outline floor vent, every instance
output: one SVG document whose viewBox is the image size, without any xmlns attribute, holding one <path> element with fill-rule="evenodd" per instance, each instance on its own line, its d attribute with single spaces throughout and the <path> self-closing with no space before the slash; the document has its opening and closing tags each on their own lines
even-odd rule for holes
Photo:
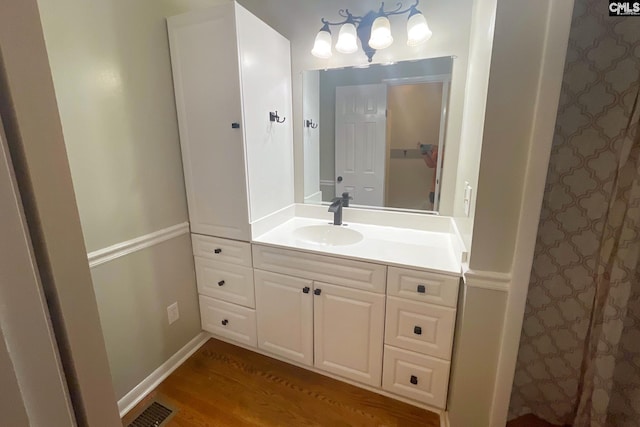
<svg viewBox="0 0 640 427">
<path fill-rule="evenodd" d="M 135 420 L 128 425 L 128 427 L 161 427 L 168 421 L 173 412 L 173 410 L 164 405 L 154 401 L 151 405 L 146 408 Z"/>
</svg>

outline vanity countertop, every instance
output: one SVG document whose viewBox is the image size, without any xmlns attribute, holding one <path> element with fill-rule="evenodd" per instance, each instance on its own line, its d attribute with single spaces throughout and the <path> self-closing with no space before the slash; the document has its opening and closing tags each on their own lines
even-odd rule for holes
<svg viewBox="0 0 640 427">
<path fill-rule="evenodd" d="M 412 268 L 450 275 L 461 276 L 462 269 L 460 255 L 456 250 L 456 236 L 452 233 L 422 230 L 348 222 L 342 226 L 332 226 L 328 221 L 310 218 L 294 217 L 259 236 L 253 239 L 253 243 L 303 251 L 380 263 L 402 267 Z M 362 240 L 355 243 L 337 246 L 318 243 L 301 238 L 297 230 L 312 226 L 340 227 L 362 233 Z"/>
</svg>

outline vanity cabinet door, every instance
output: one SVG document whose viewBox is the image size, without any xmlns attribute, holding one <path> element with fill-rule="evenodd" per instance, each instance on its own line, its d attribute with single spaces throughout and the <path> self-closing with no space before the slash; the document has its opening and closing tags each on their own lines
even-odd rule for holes
<svg viewBox="0 0 640 427">
<path fill-rule="evenodd" d="M 381 295 L 318 282 L 314 282 L 314 321 L 315 329 L 314 340 L 315 366 L 331 373 L 373 386 L 380 387 L 381 383 L 383 344 L 384 318 L 385 296 Z"/>
<path fill-rule="evenodd" d="M 258 348 L 274 354 L 307 365 L 313 365 L 313 304 L 312 281 L 278 274 L 254 270 L 258 338 Z"/>
</svg>

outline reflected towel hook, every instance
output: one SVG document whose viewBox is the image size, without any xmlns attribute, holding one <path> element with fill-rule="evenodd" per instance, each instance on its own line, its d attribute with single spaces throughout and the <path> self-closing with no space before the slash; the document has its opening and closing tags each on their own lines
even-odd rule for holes
<svg viewBox="0 0 640 427">
<path fill-rule="evenodd" d="M 270 122 L 283 123 L 285 122 L 286 118 L 282 118 L 282 120 L 281 121 L 277 111 L 273 112 L 270 112 L 269 115 Z"/>
<path fill-rule="evenodd" d="M 318 124 L 313 122 L 313 120 L 305 120 L 305 127 L 314 129 L 318 128 Z"/>
</svg>

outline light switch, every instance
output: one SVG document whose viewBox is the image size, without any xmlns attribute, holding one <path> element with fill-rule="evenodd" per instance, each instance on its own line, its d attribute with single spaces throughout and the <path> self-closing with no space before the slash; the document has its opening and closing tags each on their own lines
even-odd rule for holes
<svg viewBox="0 0 640 427">
<path fill-rule="evenodd" d="M 464 211 L 467 218 L 470 214 L 471 202 L 472 192 L 472 188 L 469 183 L 470 182 L 465 182 L 464 197 Z"/>
</svg>

